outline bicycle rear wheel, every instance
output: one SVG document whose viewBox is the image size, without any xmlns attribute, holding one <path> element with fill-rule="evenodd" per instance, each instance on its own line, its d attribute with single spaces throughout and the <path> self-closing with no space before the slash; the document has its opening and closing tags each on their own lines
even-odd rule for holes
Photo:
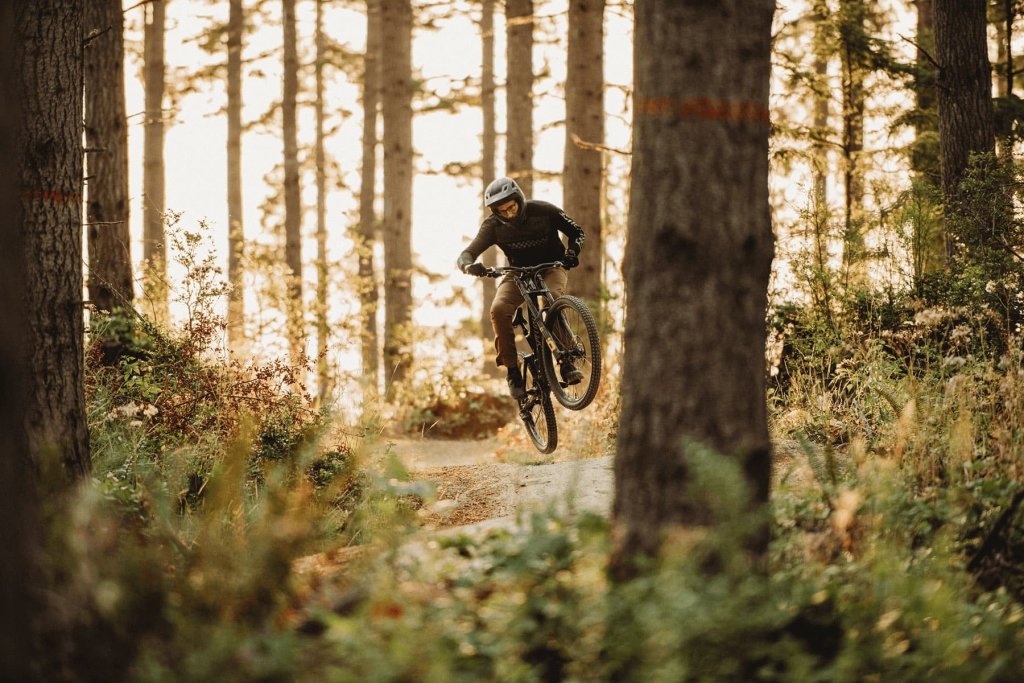
<svg viewBox="0 0 1024 683">
<path fill-rule="evenodd" d="M 538 377 L 538 369 L 534 357 L 526 357 L 524 353 L 519 355 L 523 358 L 523 376 L 525 381 L 526 397 L 520 402 L 520 416 L 535 447 L 542 453 L 548 454 L 554 451 L 557 445 L 557 426 L 555 413 L 548 388 L 542 377 Z"/>
<path fill-rule="evenodd" d="M 592 402 L 599 388 L 602 368 L 600 343 L 597 325 L 589 309 L 584 302 L 575 296 L 565 295 L 555 300 L 545 314 L 545 322 L 559 346 L 559 353 L 544 353 L 544 368 L 553 393 L 559 403 L 570 410 L 581 410 Z M 561 366 L 570 362 L 582 375 L 582 380 L 570 385 L 559 377 Z"/>
</svg>

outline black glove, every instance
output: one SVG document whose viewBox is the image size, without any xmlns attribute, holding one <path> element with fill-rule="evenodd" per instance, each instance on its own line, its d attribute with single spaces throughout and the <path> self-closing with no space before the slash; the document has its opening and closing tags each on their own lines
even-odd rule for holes
<svg viewBox="0 0 1024 683">
<path fill-rule="evenodd" d="M 478 277 L 482 277 L 486 275 L 487 269 L 482 263 L 474 262 L 464 268 L 464 272 L 467 274 Z"/>
<path fill-rule="evenodd" d="M 567 249 L 562 259 L 564 265 L 567 269 L 576 268 L 579 264 L 579 260 L 578 256 L 576 252 L 570 249 Z"/>
</svg>

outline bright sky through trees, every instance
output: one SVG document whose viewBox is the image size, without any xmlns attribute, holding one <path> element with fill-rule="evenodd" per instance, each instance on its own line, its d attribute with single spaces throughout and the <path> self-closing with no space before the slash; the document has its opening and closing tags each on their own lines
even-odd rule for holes
<svg viewBox="0 0 1024 683">
<path fill-rule="evenodd" d="M 417 277 L 414 320 L 422 326 L 450 325 L 471 314 L 470 308 L 449 303 L 454 292 L 476 286 L 453 268 L 454 259 L 479 226 L 481 200 L 478 180 L 453 177 L 442 172 L 447 163 L 479 161 L 482 124 L 479 109 L 467 106 L 461 110 L 426 113 L 414 118 L 414 144 L 418 154 L 414 187 L 413 246 L 417 265 L 442 278 L 432 283 Z M 204 219 L 226 272 L 226 185 L 224 85 L 222 78 L 173 103 L 166 139 L 168 209 L 183 213 L 182 226 L 193 230 Z M 359 81 L 332 67 L 327 70 L 328 127 L 337 126 L 327 141 L 327 153 L 340 167 L 343 189 L 335 186 L 328 199 L 329 256 L 345 272 L 353 267 L 347 233 L 357 219 L 361 122 Z M 534 163 L 538 169 L 559 174 L 562 166 L 564 101 L 566 1 L 546 3 L 538 20 L 535 60 L 540 76 L 535 91 L 536 150 Z M 476 21 L 480 10 L 474 7 L 471 16 L 464 13 L 439 22 L 437 30 L 418 29 L 414 36 L 413 65 L 427 90 L 443 97 L 464 78 L 479 76 L 481 45 Z M 243 91 L 245 125 L 261 117 L 281 94 L 280 4 L 267 3 L 265 18 L 253 18 L 254 33 L 247 37 L 243 58 L 265 57 L 247 65 Z M 199 48 L 194 38 L 208 30 L 210 23 L 227 21 L 227 3 L 206 4 L 192 0 L 176 0 L 167 4 L 167 56 L 169 88 L 173 89 L 190 72 L 225 59 L 226 51 L 211 57 Z M 260 220 L 260 207 L 271 190 L 264 178 L 281 160 L 280 112 L 267 123 L 248 129 L 243 138 L 245 239 L 266 244 L 272 242 Z M 607 145 L 619 149 L 629 149 L 629 126 L 626 90 L 632 78 L 632 24 L 614 7 L 606 13 Z M 300 58 L 306 67 L 301 76 L 299 134 L 302 157 L 310 156 L 315 128 L 311 103 L 314 3 L 298 2 Z M 327 5 L 324 25 L 330 38 L 343 44 L 358 59 L 365 42 L 365 17 L 355 10 Z M 126 71 L 129 116 L 143 109 L 140 75 L 142 8 L 130 11 L 127 21 L 130 61 Z M 141 238 L 141 116 L 130 117 L 132 232 L 135 241 Z M 313 253 L 313 215 L 315 191 L 311 172 L 303 176 L 304 232 L 308 241 L 303 253 Z M 538 179 L 535 196 L 560 204 L 562 187 L 556 176 L 553 180 Z M 496 71 L 500 85 L 504 72 L 504 18 L 496 12 Z M 618 263 L 625 217 L 620 206 L 609 247 L 613 262 Z M 355 314 L 352 296 L 332 304 L 331 317 L 340 321 Z M 629 158 L 613 155 L 609 161 L 612 179 L 626 177 Z M 504 131 L 503 91 L 498 89 L 498 132 Z M 249 291 L 247 309 L 261 315 L 255 292 Z M 615 202 L 623 203 L 625 188 L 613 192 Z M 357 353 L 341 363 L 359 363 Z M 307 281 L 316 275 L 307 267 Z M 272 344 L 266 351 L 280 351 Z"/>
</svg>

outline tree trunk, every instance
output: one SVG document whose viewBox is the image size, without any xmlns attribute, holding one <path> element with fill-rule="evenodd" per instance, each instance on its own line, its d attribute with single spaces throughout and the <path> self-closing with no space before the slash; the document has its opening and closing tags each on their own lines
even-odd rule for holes
<svg viewBox="0 0 1024 683">
<path fill-rule="evenodd" d="M 325 401 L 330 391 L 330 380 L 328 360 L 328 337 L 330 332 L 327 319 L 328 303 L 327 222 L 326 217 L 325 132 L 324 81 L 323 72 L 324 66 L 328 58 L 325 52 L 323 29 L 323 0 L 316 0 L 315 54 L 315 152 L 317 204 L 316 208 L 317 276 L 316 303 L 317 353 L 317 382 L 318 392 L 321 402 Z"/>
<path fill-rule="evenodd" d="M 85 4 L 84 30 L 94 38 L 84 47 L 85 116 L 86 144 L 89 150 L 88 175 L 87 229 L 89 250 L 89 298 L 98 311 L 110 311 L 117 306 L 130 306 L 133 298 L 133 286 L 130 247 L 128 183 L 128 144 L 124 81 L 123 13 L 121 0 L 94 0 Z"/>
<path fill-rule="evenodd" d="M 639 0 L 636 4 L 634 131 L 629 227 L 625 272 L 629 308 L 626 321 L 622 406 L 615 472 L 613 575 L 622 580 L 639 571 L 638 558 L 656 556 L 667 533 L 678 527 L 711 522 L 705 502 L 686 492 L 689 480 L 688 444 L 700 444 L 741 461 L 756 508 L 768 500 L 770 463 L 764 372 L 765 318 L 773 245 L 768 196 L 768 101 L 773 0 L 705 2 L 701 0 Z M 766 546 L 767 533 L 750 541 L 755 553 Z"/>
<path fill-rule="evenodd" d="M 929 57 L 934 58 L 935 50 L 933 15 L 933 0 L 916 0 L 917 15 L 916 28 L 916 53 L 915 64 L 917 71 L 914 87 L 915 96 L 919 117 L 915 130 L 916 139 L 911 161 L 914 172 L 938 186 L 940 181 L 937 145 L 931 144 L 928 139 L 937 134 L 936 123 L 934 119 L 936 103 L 936 71 Z"/>
<path fill-rule="evenodd" d="M 865 9 L 861 0 L 840 0 L 840 27 L 839 36 L 842 71 L 844 187 L 845 193 L 843 263 L 847 285 L 865 287 L 868 283 L 866 229 L 863 207 L 864 199 L 864 172 L 862 160 L 865 101 L 864 81 L 865 73 L 865 52 L 867 47 L 864 43 Z"/>
<path fill-rule="evenodd" d="M 413 90 L 411 64 L 412 10 L 410 0 L 389 0 L 382 3 L 382 45 L 387 47 L 388 59 L 384 60 L 382 98 L 384 163 L 384 206 L 383 229 L 385 280 L 384 364 L 386 385 L 403 381 L 412 358 L 411 341 L 409 337 L 412 301 L 411 292 L 411 221 L 413 160 L 412 137 L 412 96 Z"/>
<path fill-rule="evenodd" d="M 533 0 L 506 0 L 507 46 L 506 103 L 507 116 L 506 135 L 506 174 L 517 181 L 528 198 L 533 195 L 533 84 L 534 80 L 533 63 L 533 42 L 534 12 Z"/>
<path fill-rule="evenodd" d="M 375 210 L 376 188 L 376 160 L 378 140 L 377 127 L 380 89 L 381 11 L 380 0 L 367 0 L 367 39 L 364 60 L 362 162 L 359 213 L 359 229 L 356 248 L 358 260 L 358 284 L 360 300 L 360 332 L 363 380 L 371 397 L 377 395 L 379 384 L 379 371 L 378 350 L 379 342 L 377 321 L 378 293 L 374 262 L 374 247 L 376 243 L 377 219 Z"/>
<path fill-rule="evenodd" d="M 230 0 L 227 33 L 227 142 L 227 175 L 228 237 L 228 280 L 231 290 L 229 295 L 226 322 L 227 328 L 228 348 L 237 351 L 243 347 L 245 336 L 244 326 L 245 322 L 244 287 L 241 259 L 244 246 L 243 202 L 242 179 L 242 57 L 245 20 L 242 0 Z"/>
<path fill-rule="evenodd" d="M 287 303 L 288 337 L 292 365 L 299 365 L 303 355 L 303 295 L 301 241 L 302 219 L 297 134 L 298 63 L 295 0 L 282 0 L 283 16 L 284 73 L 282 106 L 283 120 L 284 188 L 285 218 L 285 258 L 289 276 Z"/>
<path fill-rule="evenodd" d="M 482 143 L 482 189 L 485 190 L 487 186 L 495 177 L 496 155 L 496 129 L 494 63 L 495 49 L 494 42 L 494 0 L 482 0 L 481 29 L 482 51 L 481 86 L 481 103 L 483 124 Z M 482 339 L 489 343 L 493 338 L 493 329 L 490 317 L 490 310 L 496 291 L 496 282 L 491 278 L 480 278 L 482 289 L 480 328 Z M 490 267 L 497 265 L 497 250 L 492 248 L 483 254 L 481 259 L 485 266 Z M 483 374 L 498 376 L 498 369 L 485 352 L 483 360 Z M 483 208 L 484 218 L 489 213 L 489 209 Z"/>
<path fill-rule="evenodd" d="M 999 11 L 995 25 L 996 29 L 997 63 L 1001 67 L 1001 71 L 996 78 L 996 96 L 1002 98 L 1007 98 L 1013 96 L 1014 83 L 1013 24 L 1016 13 L 1016 0 L 997 0 Z M 1014 136 L 1011 131 L 997 139 L 997 149 L 1000 160 L 1005 164 L 1013 166 L 1013 152 Z"/>
<path fill-rule="evenodd" d="M 81 49 L 84 37 L 82 20 L 83 4 L 80 0 L 34 0 L 18 4 L 17 14 L 21 35 L 19 61 L 24 118 L 19 142 L 20 180 L 23 195 L 25 288 L 30 355 L 29 372 L 33 385 L 26 410 L 29 450 L 38 466 L 43 467 L 50 458 L 60 457 L 70 478 L 85 476 L 91 471 L 83 388 L 82 214 L 83 164 L 83 66 Z"/>
<path fill-rule="evenodd" d="M 144 33 L 144 96 L 145 102 L 143 181 L 143 255 L 147 265 L 145 285 L 155 319 L 166 323 L 168 317 L 168 295 L 166 278 L 165 193 L 165 166 L 164 153 L 165 133 L 163 103 L 165 91 L 165 24 L 166 0 L 153 0 L 146 7 L 148 18 Z"/>
<path fill-rule="evenodd" d="M 942 190 L 948 212 L 959 192 L 960 183 L 967 168 L 970 153 L 993 153 L 994 147 L 991 71 L 987 53 L 985 2 L 963 2 L 955 0 L 934 0 L 934 21 L 936 58 L 940 66 L 937 93 L 940 137 Z"/>
<path fill-rule="evenodd" d="M 585 230 L 586 240 L 579 266 L 573 273 L 572 291 L 576 294 L 597 304 L 602 300 L 602 267 L 603 255 L 602 232 L 602 152 L 592 146 L 604 143 L 603 62 L 603 30 L 604 0 L 570 0 L 566 92 L 566 134 L 563 183 L 564 193 L 563 209 Z"/>
<path fill-rule="evenodd" d="M 39 556 L 38 502 L 26 431 L 26 407 L 31 399 L 26 372 L 29 362 L 25 341 L 27 312 L 22 294 L 26 281 L 23 225 L 18 195 L 18 138 L 20 123 L 17 104 L 23 101 L 14 54 L 25 38 L 16 34 L 14 17 L 22 15 L 21 3 L 0 3 L 0 98 L 10 106 L 0 107 L 0 220 L 4 221 L 0 229 L 0 318 L 6 322 L 0 329 L 0 521 L 0 545 L 4 555 L 0 570 L 0 681 L 32 680 L 30 666 L 35 659 L 32 650 L 32 626 L 38 608 L 36 583 L 40 574 L 35 562 Z"/>
<path fill-rule="evenodd" d="M 916 76 L 914 85 L 917 113 L 914 142 L 911 154 L 911 166 L 915 176 L 925 187 L 939 187 L 941 182 L 936 111 L 936 70 L 930 59 L 934 59 L 935 49 L 933 18 L 933 0 L 917 0 L 916 43 Z M 919 246 L 920 253 L 915 256 L 915 274 L 917 280 L 923 274 L 941 271 L 946 265 L 946 240 L 944 226 L 937 221 L 934 225 L 922 219 L 920 233 L 915 241 Z"/>
<path fill-rule="evenodd" d="M 827 210 L 828 204 L 827 181 L 829 170 L 827 140 L 829 136 L 830 90 L 828 80 L 828 68 L 829 56 L 833 49 L 831 45 L 832 33 L 829 29 L 829 8 L 826 0 L 815 0 L 812 11 L 814 27 L 813 66 L 815 79 L 812 93 L 813 105 L 813 133 L 812 170 L 815 204 L 819 210 Z"/>
</svg>

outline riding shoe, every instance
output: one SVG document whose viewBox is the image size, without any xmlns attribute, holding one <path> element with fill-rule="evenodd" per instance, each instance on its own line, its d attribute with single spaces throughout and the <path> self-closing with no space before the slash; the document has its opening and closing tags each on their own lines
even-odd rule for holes
<svg viewBox="0 0 1024 683">
<path fill-rule="evenodd" d="M 567 385 L 574 385 L 580 383 L 583 378 L 583 373 L 570 362 L 561 363 L 560 372 L 563 382 Z"/>
<path fill-rule="evenodd" d="M 507 380 L 510 392 L 513 398 L 520 402 L 526 396 L 525 383 L 519 368 L 515 367 L 508 369 Z"/>
</svg>

